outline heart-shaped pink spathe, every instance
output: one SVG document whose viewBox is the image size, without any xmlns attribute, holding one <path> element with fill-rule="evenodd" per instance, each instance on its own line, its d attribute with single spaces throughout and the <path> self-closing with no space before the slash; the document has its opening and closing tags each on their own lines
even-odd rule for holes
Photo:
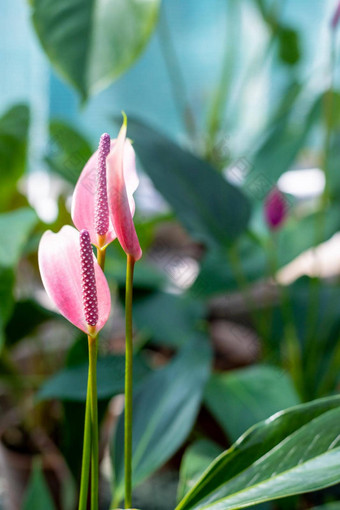
<svg viewBox="0 0 340 510">
<path fill-rule="evenodd" d="M 115 233 L 125 253 L 130 256 L 136 261 L 141 258 L 142 252 L 136 232 L 133 220 L 134 206 L 134 202 L 133 197 L 130 191 L 133 186 L 132 173 L 125 172 L 125 154 L 127 126 L 127 120 L 124 114 L 124 121 L 116 141 L 107 158 L 107 186 L 110 217 Z"/>
<path fill-rule="evenodd" d="M 80 232 L 83 228 L 89 231 L 92 244 L 98 247 L 103 248 L 112 242 L 117 236 L 113 224 L 111 215 L 109 215 L 108 230 L 100 240 L 96 227 L 96 216 L 102 212 L 98 211 L 97 204 L 98 182 L 98 160 L 99 154 L 98 149 L 91 157 L 86 164 L 78 180 L 73 194 L 71 212 L 73 223 Z M 125 140 L 122 148 L 123 152 L 123 175 L 130 208 L 130 214 L 132 218 L 135 210 L 135 203 L 133 198 L 133 194 L 136 190 L 139 184 L 139 180 L 136 170 L 135 153 L 130 140 Z M 110 155 L 115 149 L 117 140 L 113 139 L 110 145 Z"/>
<path fill-rule="evenodd" d="M 84 333 L 89 334 L 89 327 L 86 321 L 83 300 L 83 289 L 80 248 L 80 234 L 74 227 L 64 226 L 57 234 L 50 231 L 44 233 L 39 244 L 38 255 L 39 268 L 43 284 L 48 295 L 61 314 Z M 110 313 L 111 303 L 110 290 L 105 276 L 93 253 L 94 270 L 97 294 L 98 310 L 98 319 L 95 326 L 91 330 L 91 334 L 97 334 L 106 323 Z"/>
</svg>

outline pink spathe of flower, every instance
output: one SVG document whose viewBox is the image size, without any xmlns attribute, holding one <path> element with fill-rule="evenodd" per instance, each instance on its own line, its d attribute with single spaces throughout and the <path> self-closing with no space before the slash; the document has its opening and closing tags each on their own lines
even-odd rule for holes
<svg viewBox="0 0 340 510">
<path fill-rule="evenodd" d="M 265 201 L 264 208 L 264 212 L 266 221 L 270 229 L 274 230 L 280 227 L 284 221 L 287 215 L 287 204 L 286 200 L 284 196 L 276 186 L 271 191 L 267 196 Z"/>
<path fill-rule="evenodd" d="M 125 253 L 130 256 L 136 261 L 141 258 L 142 252 L 136 232 L 133 220 L 133 215 L 135 206 L 132 194 L 128 192 L 129 182 L 126 177 L 124 155 L 125 157 L 124 149 L 127 142 L 126 138 L 127 130 L 127 119 L 124 113 L 124 120 L 116 142 L 107 159 L 107 178 L 110 215 L 111 220 L 118 239 Z"/>
<path fill-rule="evenodd" d="M 334 12 L 333 16 L 331 20 L 331 27 L 334 31 L 336 29 L 339 23 L 340 19 L 340 0 L 339 0 L 336 8 Z"/>
<path fill-rule="evenodd" d="M 133 255 L 136 260 L 141 257 L 141 251 L 133 222 L 135 207 L 133 195 L 139 185 L 139 181 L 136 170 L 135 153 L 130 141 L 126 137 L 126 120 L 124 122 L 119 139 L 111 140 L 107 133 L 102 135 L 98 150 L 94 153 L 86 164 L 79 178 L 74 191 L 72 202 L 72 219 L 78 230 L 86 229 L 89 233 L 92 244 L 103 249 L 117 237 L 122 245 L 128 248 L 129 252 L 132 245 L 134 246 Z M 134 239 L 133 243 L 129 242 L 129 238 Z M 123 195 L 127 200 L 120 200 Z M 117 214 L 123 210 L 124 214 Z M 124 208 L 127 203 L 128 209 Z"/>
<path fill-rule="evenodd" d="M 74 227 L 64 226 L 57 234 L 50 231 L 45 232 L 40 241 L 38 253 L 39 268 L 43 284 L 48 295 L 61 314 L 78 328 L 87 334 L 97 334 L 105 324 L 110 314 L 111 304 L 110 291 L 106 278 L 93 253 L 88 231 L 78 232 Z"/>
</svg>

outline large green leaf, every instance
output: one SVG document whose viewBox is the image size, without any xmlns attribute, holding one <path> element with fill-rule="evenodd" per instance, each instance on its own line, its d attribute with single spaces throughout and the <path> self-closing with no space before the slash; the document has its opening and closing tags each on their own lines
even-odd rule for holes
<svg viewBox="0 0 340 510">
<path fill-rule="evenodd" d="M 202 337 L 184 346 L 174 361 L 150 376 L 135 394 L 133 405 L 134 410 L 133 425 L 133 484 L 137 485 L 168 460 L 184 442 L 191 430 L 197 415 L 201 401 L 204 387 L 210 373 L 211 353 L 209 344 L 206 338 Z M 117 503 L 122 499 L 124 488 L 124 419 L 123 414 L 119 420 L 114 440 L 112 444 L 112 459 L 115 475 L 114 498 Z"/>
<path fill-rule="evenodd" d="M 261 365 L 252 367 L 213 375 L 207 386 L 205 394 L 205 402 L 210 410 L 232 441 L 236 440 L 240 435 L 253 425 L 277 412 L 300 403 L 298 396 L 288 375 L 282 370 L 270 366 Z"/>
<path fill-rule="evenodd" d="M 33 469 L 26 492 L 24 497 L 24 501 L 22 505 L 21 510 L 55 510 L 55 505 L 53 501 L 48 487 L 40 466 L 37 462 L 33 464 Z"/>
<path fill-rule="evenodd" d="M 29 111 L 26 105 L 16 105 L 8 110 L 0 119 L 0 211 L 5 211 L 9 207 L 14 193 L 16 192 L 18 179 L 22 176 L 25 170 L 26 162 L 27 141 L 29 124 Z"/>
<path fill-rule="evenodd" d="M 192 332 L 199 324 L 203 319 L 204 310 L 202 305 L 198 302 L 181 296 L 173 295 L 161 292 L 157 292 L 142 298 L 136 299 L 134 303 L 134 320 L 140 332 L 148 336 L 154 342 L 172 347 L 177 347 L 181 345 L 192 336 Z"/>
<path fill-rule="evenodd" d="M 180 468 L 180 477 L 178 489 L 178 501 L 180 501 L 185 495 L 195 484 L 206 469 L 216 457 L 220 455 L 223 451 L 222 447 L 210 440 L 202 439 L 195 442 L 187 448 L 183 457 Z"/>
<path fill-rule="evenodd" d="M 128 68 L 139 55 L 144 48 L 156 23 L 159 8 L 160 0 L 117 0 L 106 2 L 95 0 L 59 0 L 55 2 L 51 0 L 32 0 L 34 26 L 42 45 L 50 60 L 58 72 L 86 98 L 91 94 L 107 86 Z"/>
<path fill-rule="evenodd" d="M 254 426 L 246 433 L 228 450 L 221 455 L 213 462 L 200 479 L 175 510 L 203 509 L 230 510 L 246 507 L 262 502 L 320 489 L 336 483 L 340 481 L 340 397 L 337 396 L 300 405 L 279 413 Z"/>
<path fill-rule="evenodd" d="M 15 267 L 21 255 L 27 241 L 30 233 L 38 219 L 34 211 L 29 208 L 22 208 L 14 211 L 0 214 L 0 266 L 5 267 Z"/>
<path fill-rule="evenodd" d="M 209 164 L 183 149 L 160 132 L 135 119 L 130 119 L 128 125 L 128 134 L 133 140 L 136 151 L 145 171 L 151 178 L 155 186 L 171 206 L 178 218 L 191 235 L 197 239 L 214 246 L 226 246 L 244 231 L 248 223 L 250 212 L 250 207 L 248 201 L 238 189 L 231 185 Z"/>
<path fill-rule="evenodd" d="M 38 400 L 54 399 L 54 398 L 66 401 L 85 401 L 86 397 L 88 368 L 88 363 L 67 367 L 60 371 L 45 382 L 38 393 Z M 105 399 L 110 398 L 115 395 L 124 392 L 124 377 L 125 365 L 124 356 L 107 356 L 98 358 L 97 367 L 97 377 L 98 399 Z M 146 367 L 139 357 L 136 357 L 134 361 L 134 382 L 137 383 L 146 375 L 147 371 Z"/>
</svg>

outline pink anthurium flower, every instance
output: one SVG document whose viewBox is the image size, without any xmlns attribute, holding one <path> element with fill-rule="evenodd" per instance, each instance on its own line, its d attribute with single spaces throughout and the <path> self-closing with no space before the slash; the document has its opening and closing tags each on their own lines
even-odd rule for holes
<svg viewBox="0 0 340 510">
<path fill-rule="evenodd" d="M 286 217 L 287 213 L 287 204 L 286 200 L 284 196 L 277 187 L 274 187 L 271 192 L 267 196 L 265 201 L 264 210 L 265 218 L 268 225 L 270 229 L 274 230 L 280 227 Z"/>
<path fill-rule="evenodd" d="M 107 185 L 107 157 L 114 149 L 118 140 L 110 140 L 110 136 L 106 133 L 101 136 L 98 150 L 93 154 L 86 164 L 79 178 L 74 191 L 72 202 L 72 209 L 71 213 L 74 224 L 78 230 L 87 229 L 89 232 L 92 244 L 100 248 L 104 248 L 117 237 L 109 212 Z M 126 183 L 126 189 L 131 207 L 131 214 L 134 215 L 134 201 L 132 196 L 139 184 L 135 163 L 135 154 L 130 141 L 126 140 L 123 147 L 123 170 Z"/>
<path fill-rule="evenodd" d="M 124 114 L 124 121 L 120 131 L 116 142 L 107 158 L 107 177 L 108 197 L 110 216 L 117 237 L 124 251 L 136 261 L 141 258 L 142 252 L 136 232 L 133 220 L 135 205 L 131 190 L 135 189 L 135 178 L 133 173 L 125 171 L 125 153 L 127 126 L 127 119 Z"/>
<path fill-rule="evenodd" d="M 110 313 L 111 303 L 110 293 L 107 281 L 93 253 L 89 233 L 85 230 L 78 232 L 74 227 L 64 226 L 57 234 L 50 231 L 45 232 L 40 241 L 38 253 L 39 268 L 44 286 L 47 293 L 62 315 L 78 328 L 87 334 L 94 336 L 100 331 L 106 322 Z"/>
</svg>

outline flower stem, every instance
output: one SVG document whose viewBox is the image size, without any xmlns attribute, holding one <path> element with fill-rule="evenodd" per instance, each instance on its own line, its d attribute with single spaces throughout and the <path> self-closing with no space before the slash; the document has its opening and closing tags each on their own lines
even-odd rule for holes
<svg viewBox="0 0 340 510">
<path fill-rule="evenodd" d="M 97 382 L 96 373 L 97 351 L 97 336 L 93 338 L 90 334 L 88 337 L 89 353 L 89 377 L 90 393 L 91 415 L 91 429 L 92 443 L 91 466 L 91 510 L 98 510 L 98 501 L 99 465 L 98 442 L 98 422 L 97 399 Z"/>
<path fill-rule="evenodd" d="M 90 398 L 90 373 L 88 374 L 87 395 L 86 401 L 85 420 L 84 430 L 83 453 L 82 462 L 81 481 L 80 488 L 79 503 L 78 510 L 86 510 L 87 506 L 88 492 L 88 486 L 90 465 L 91 451 L 91 421 Z"/>
<path fill-rule="evenodd" d="M 97 261 L 102 270 L 104 271 L 105 261 L 106 252 L 106 248 L 97 248 Z"/>
<path fill-rule="evenodd" d="M 133 334 L 132 319 L 132 301 L 133 285 L 134 259 L 129 254 L 127 257 L 126 284 L 125 310 L 126 320 L 126 354 L 125 377 L 125 434 L 124 438 L 125 482 L 125 508 L 131 508 L 132 502 L 132 398 L 133 382 L 132 378 L 133 372 L 133 342 L 132 338 Z"/>
</svg>

